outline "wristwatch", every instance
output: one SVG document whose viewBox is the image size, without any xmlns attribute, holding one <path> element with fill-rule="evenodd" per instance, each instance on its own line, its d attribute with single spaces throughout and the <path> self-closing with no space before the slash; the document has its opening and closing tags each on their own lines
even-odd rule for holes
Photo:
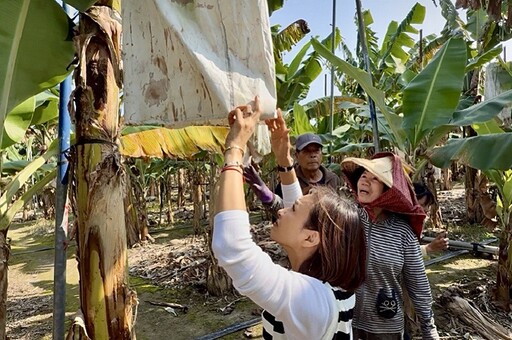
<svg viewBox="0 0 512 340">
<path fill-rule="evenodd" d="M 281 172 L 289 172 L 294 169 L 294 168 L 293 164 L 289 166 L 283 167 L 279 165 L 277 167 L 278 171 Z"/>
</svg>

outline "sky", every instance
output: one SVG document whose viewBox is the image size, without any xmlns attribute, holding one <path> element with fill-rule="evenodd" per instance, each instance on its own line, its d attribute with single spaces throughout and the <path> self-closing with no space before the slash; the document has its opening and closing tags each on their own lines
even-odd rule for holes
<svg viewBox="0 0 512 340">
<path fill-rule="evenodd" d="M 441 8 L 435 6 L 432 0 L 361 0 L 363 10 L 370 10 L 374 21 L 371 27 L 376 33 L 380 45 L 390 22 L 394 20 L 400 23 L 417 2 L 426 7 L 425 19 L 423 25 L 414 25 L 418 30 L 423 29 L 423 36 L 434 33 L 439 35 L 444 25 L 445 21 L 441 14 Z M 284 57 L 286 63 L 295 55 L 303 44 L 308 41 L 310 37 L 317 36 L 322 40 L 332 32 L 333 0 L 286 0 L 283 7 L 272 14 L 270 21 L 271 25 L 280 24 L 284 28 L 298 19 L 303 19 L 307 21 L 311 31 L 305 39 Z M 342 37 L 349 48 L 355 50 L 357 38 L 356 24 L 354 20 L 356 12 L 355 0 L 336 0 L 336 25 L 340 30 Z M 318 77 L 312 85 L 306 101 L 324 96 L 325 73 Z M 326 93 L 330 94 L 330 84 Z M 340 56 L 341 51 L 338 50 L 336 54 Z"/>
</svg>

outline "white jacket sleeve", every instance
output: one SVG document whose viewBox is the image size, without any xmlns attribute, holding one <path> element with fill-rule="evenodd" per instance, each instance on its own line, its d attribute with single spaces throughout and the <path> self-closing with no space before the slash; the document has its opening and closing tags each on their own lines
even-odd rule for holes
<svg viewBox="0 0 512 340">
<path fill-rule="evenodd" d="M 258 247 L 252 240 L 247 211 L 222 211 L 215 216 L 212 248 L 220 266 L 224 268 L 232 279 L 234 287 L 242 294 L 247 296 L 257 304 L 282 321 L 286 328 L 286 333 L 289 338 L 318 339 L 326 332 L 331 322 L 336 316 L 336 308 L 333 304 L 332 292 L 317 279 L 286 269 L 272 262 L 271 258 Z"/>
<path fill-rule="evenodd" d="M 303 196 L 302 191 L 302 190 L 298 181 L 288 185 L 282 185 L 283 199 L 284 207 L 290 207 L 294 204 L 297 199 Z"/>
</svg>

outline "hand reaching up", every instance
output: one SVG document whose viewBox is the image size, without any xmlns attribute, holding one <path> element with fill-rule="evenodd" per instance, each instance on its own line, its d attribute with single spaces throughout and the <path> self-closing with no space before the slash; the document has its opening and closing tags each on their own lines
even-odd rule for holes
<svg viewBox="0 0 512 340">
<path fill-rule="evenodd" d="M 290 154 L 291 145 L 289 135 L 289 130 L 286 126 L 286 122 L 285 122 L 280 109 L 277 109 L 277 118 L 268 120 L 265 121 L 271 133 L 271 142 L 272 150 L 276 157 L 278 164 L 282 166 L 288 166 L 294 164 Z"/>
<path fill-rule="evenodd" d="M 231 111 L 228 116 L 228 121 L 230 126 L 230 130 L 226 138 L 226 147 L 231 147 L 236 146 L 244 149 L 248 141 L 254 132 L 256 124 L 258 123 L 261 114 L 260 101 L 259 96 L 255 96 L 254 107 L 250 105 L 240 106 Z"/>
</svg>

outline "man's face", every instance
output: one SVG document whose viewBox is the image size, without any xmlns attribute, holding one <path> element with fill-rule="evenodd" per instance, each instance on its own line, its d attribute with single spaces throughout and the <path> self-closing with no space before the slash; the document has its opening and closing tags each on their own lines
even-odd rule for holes
<svg viewBox="0 0 512 340">
<path fill-rule="evenodd" d="M 322 160 L 322 146 L 318 144 L 309 144 L 300 151 L 297 151 L 296 154 L 297 162 L 302 169 L 308 171 L 313 171 L 318 170 L 321 164 Z"/>
</svg>

